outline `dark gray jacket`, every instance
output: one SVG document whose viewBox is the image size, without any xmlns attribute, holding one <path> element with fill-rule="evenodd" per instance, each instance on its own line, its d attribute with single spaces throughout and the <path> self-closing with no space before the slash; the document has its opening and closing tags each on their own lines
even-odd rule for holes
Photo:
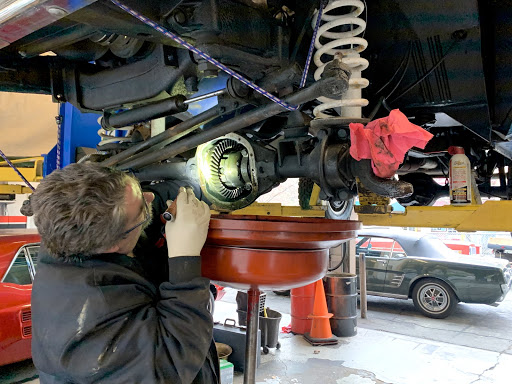
<svg viewBox="0 0 512 384">
<path fill-rule="evenodd" d="M 169 259 L 169 281 L 161 284 L 158 288 L 144 276 L 144 272 L 137 260 L 121 254 L 102 254 L 83 261 L 65 262 L 54 259 L 42 250 L 32 294 L 33 337 L 32 346 L 33 361 L 39 372 L 41 384 L 58 383 L 219 383 L 219 372 L 218 361 L 212 336 L 212 318 L 207 309 L 209 297 L 209 280 L 200 276 L 200 257 L 181 257 Z"/>
</svg>

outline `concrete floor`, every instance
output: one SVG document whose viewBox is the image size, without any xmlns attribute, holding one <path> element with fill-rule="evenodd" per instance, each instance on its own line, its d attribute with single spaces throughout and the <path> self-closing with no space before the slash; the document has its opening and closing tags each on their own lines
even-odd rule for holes
<svg viewBox="0 0 512 384">
<path fill-rule="evenodd" d="M 503 384 L 511 382 L 512 368 L 512 293 L 498 308 L 481 305 L 459 304 L 453 315 L 443 320 L 436 320 L 423 317 L 415 311 L 412 302 L 384 298 L 368 297 L 368 319 L 358 319 L 358 332 L 356 336 L 339 339 L 340 343 L 336 346 L 313 347 L 304 340 L 302 336 L 280 333 L 281 350 L 273 350 L 267 355 L 262 355 L 262 362 L 257 372 L 257 383 L 268 384 L 308 384 L 312 383 L 333 384 L 370 384 L 374 383 L 415 384 L 431 383 L 454 384 Z M 0 383 L 39 383 L 33 365 L 28 361 L 0 368 Z M 235 299 L 236 291 L 228 288 L 225 297 L 216 304 L 215 320 L 223 322 L 226 317 L 237 318 Z M 265 306 L 283 313 L 281 327 L 290 324 L 290 299 L 268 292 Z M 234 384 L 243 384 L 243 374 L 235 373 Z"/>
<path fill-rule="evenodd" d="M 373 297 L 368 297 L 368 319 L 358 319 L 358 332 L 356 336 L 339 339 L 340 343 L 336 346 L 313 347 L 300 336 L 280 333 L 281 350 L 273 350 L 267 355 L 262 355 L 262 363 L 257 372 L 257 383 L 280 384 L 320 383 L 325 384 L 370 384 L 374 383 L 417 384 L 481 384 L 488 383 L 503 384 L 512 382 L 512 294 L 498 308 L 482 305 L 459 304 L 455 312 L 449 318 L 442 320 L 429 319 L 416 312 L 411 301 Z M 290 300 L 267 292 L 266 306 L 283 313 L 282 325 L 289 325 Z M 234 384 L 243 384 L 243 375 L 236 374 Z M 227 302 L 232 301 L 231 292 L 222 301 Z M 217 308 L 215 316 L 220 316 L 221 308 Z M 222 304 L 218 306 L 231 305 L 236 308 L 235 304 Z"/>
</svg>

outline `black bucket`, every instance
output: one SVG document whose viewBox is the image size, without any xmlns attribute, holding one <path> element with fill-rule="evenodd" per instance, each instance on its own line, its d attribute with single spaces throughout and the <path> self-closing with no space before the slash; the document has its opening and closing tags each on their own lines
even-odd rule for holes
<svg viewBox="0 0 512 384">
<path fill-rule="evenodd" d="M 259 328 L 261 331 L 261 345 L 265 353 L 268 353 L 268 348 L 279 348 L 280 346 L 278 339 L 279 331 L 280 327 L 280 323 L 282 316 L 279 312 L 267 308 L 266 311 L 267 317 L 261 316 L 259 318 Z"/>
<path fill-rule="evenodd" d="M 280 327 L 280 323 L 282 316 L 279 312 L 267 308 L 266 310 L 267 318 L 260 312 L 259 321 L 259 328 L 261 331 L 261 346 L 265 354 L 268 353 L 268 348 L 280 348 L 280 344 L 278 338 Z M 247 311 L 237 310 L 240 325 L 244 324 L 245 327 L 247 321 Z"/>
<path fill-rule="evenodd" d="M 357 334 L 357 295 L 356 274 L 341 273 L 339 274 L 330 274 L 325 276 L 323 280 L 324 284 L 328 311 L 334 315 L 330 319 L 331 330 L 334 335 L 341 337 L 353 336 Z"/>
</svg>

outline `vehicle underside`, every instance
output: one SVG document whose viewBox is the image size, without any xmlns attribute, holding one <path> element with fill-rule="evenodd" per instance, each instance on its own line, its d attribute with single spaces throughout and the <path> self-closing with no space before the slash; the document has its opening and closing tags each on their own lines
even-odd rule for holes
<svg viewBox="0 0 512 384">
<path fill-rule="evenodd" d="M 448 178 L 449 146 L 462 146 L 471 163 L 481 195 L 512 199 L 512 27 L 512 1 L 469 0 L 389 1 L 220 0 L 116 1 L 14 0 L 0 3 L 0 91 L 51 94 L 55 102 L 70 102 L 82 111 L 101 114 L 102 140 L 93 159 L 106 165 L 133 171 L 141 181 L 179 179 L 200 185 L 205 196 L 217 209 L 226 211 L 243 208 L 288 178 L 301 178 L 299 195 L 308 196 L 314 183 L 321 187 L 320 198 L 328 202 L 328 217 L 345 219 L 360 185 L 379 195 L 395 198 L 404 205 L 430 205 L 449 190 L 434 180 Z M 350 155 L 350 123 L 364 123 L 386 116 L 397 108 L 413 123 L 435 135 L 424 149 L 411 148 L 397 172 L 398 178 L 385 179 L 375 176 L 369 160 L 355 161 Z M 301 84 L 314 32 L 316 41 L 309 70 Z M 165 130 L 157 135 L 149 135 L 156 118 L 165 124 Z M 316 23 L 320 3 L 323 7 L 322 20 Z"/>
</svg>

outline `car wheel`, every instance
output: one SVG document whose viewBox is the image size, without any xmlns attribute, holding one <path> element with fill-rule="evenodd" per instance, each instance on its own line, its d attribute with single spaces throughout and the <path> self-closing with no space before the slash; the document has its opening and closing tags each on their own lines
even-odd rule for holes
<svg viewBox="0 0 512 384">
<path fill-rule="evenodd" d="M 314 182 L 310 179 L 306 178 L 299 178 L 298 190 L 299 202 L 301 209 L 306 210 L 311 209 L 310 200 L 314 186 Z"/>
<path fill-rule="evenodd" d="M 327 206 L 327 210 L 325 216 L 325 217 L 329 219 L 340 220 L 349 220 L 354 206 L 354 198 L 351 199 L 342 201 L 329 201 Z"/>
<path fill-rule="evenodd" d="M 428 317 L 440 319 L 445 318 L 453 312 L 458 301 L 457 297 L 451 288 L 445 283 L 439 280 L 433 279 L 425 279 L 418 282 L 413 289 L 412 297 L 415 307 L 424 315 Z"/>
</svg>

